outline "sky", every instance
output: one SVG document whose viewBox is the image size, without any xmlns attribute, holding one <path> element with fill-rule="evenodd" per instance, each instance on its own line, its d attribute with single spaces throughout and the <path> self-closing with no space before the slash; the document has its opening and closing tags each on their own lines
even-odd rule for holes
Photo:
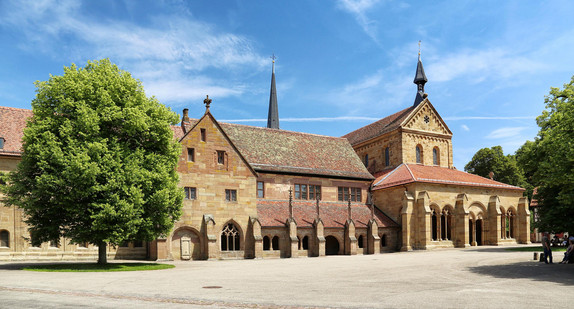
<svg viewBox="0 0 574 309">
<path fill-rule="evenodd" d="M 413 83 L 421 40 L 421 56 L 428 82 L 425 87 L 429 99 L 452 131 L 454 166 L 461 171 L 479 149 L 500 145 L 506 154 L 512 154 L 527 140 L 532 140 L 538 132 L 535 118 L 545 109 L 544 99 L 551 87 L 562 87 L 574 75 L 574 1 L 441 1 L 342 0 L 332 1 L 135 1 L 60 1 L 46 0 L 20 1 L 0 0 L 0 105 L 30 109 L 36 90 L 33 82 L 49 80 L 50 75 L 63 75 L 63 68 L 72 65 L 85 66 L 87 61 L 107 58 L 141 81 L 148 96 L 153 96 L 181 115 L 183 108 L 190 108 L 190 118 L 200 118 L 205 110 L 203 100 L 207 94 L 213 99 L 210 110 L 218 121 L 266 127 L 271 77 L 271 55 L 277 56 L 275 69 L 281 129 L 333 136 L 341 136 L 412 105 L 416 94 L 416 87 Z"/>
</svg>

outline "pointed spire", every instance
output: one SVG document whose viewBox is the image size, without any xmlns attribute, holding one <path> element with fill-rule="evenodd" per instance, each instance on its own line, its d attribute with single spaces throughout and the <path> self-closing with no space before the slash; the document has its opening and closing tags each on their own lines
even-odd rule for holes
<svg viewBox="0 0 574 309">
<path fill-rule="evenodd" d="M 273 53 L 272 60 L 272 71 L 271 88 L 270 93 L 269 106 L 268 119 L 267 128 L 279 129 L 279 119 L 278 112 L 277 95 L 275 81 L 275 71 L 274 66 L 276 58 Z"/>
<path fill-rule="evenodd" d="M 415 77 L 413 82 L 418 85 L 417 86 L 417 94 L 414 102 L 414 106 L 417 106 L 425 98 L 424 93 L 424 86 L 425 84 L 428 80 L 425 74 L 423 66 L 421 59 L 421 55 L 420 48 L 421 42 L 419 39 L 419 47 L 418 60 L 416 72 Z"/>
</svg>

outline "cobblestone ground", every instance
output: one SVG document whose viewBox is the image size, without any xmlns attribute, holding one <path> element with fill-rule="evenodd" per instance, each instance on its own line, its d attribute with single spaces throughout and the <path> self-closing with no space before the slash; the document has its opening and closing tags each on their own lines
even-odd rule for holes
<svg viewBox="0 0 574 309">
<path fill-rule="evenodd" d="M 157 271 L 94 273 L 49 273 L 22 271 L 23 263 L 0 263 L 0 308 L 132 308 L 136 307 L 151 308 L 435 308 L 533 308 L 538 307 L 571 308 L 569 297 L 574 290 L 574 265 L 544 264 L 533 260 L 533 252 L 510 252 L 503 247 L 486 247 L 407 252 L 361 256 L 333 256 L 318 258 L 173 262 L 177 268 Z M 562 253 L 554 253 L 557 261 Z"/>
</svg>

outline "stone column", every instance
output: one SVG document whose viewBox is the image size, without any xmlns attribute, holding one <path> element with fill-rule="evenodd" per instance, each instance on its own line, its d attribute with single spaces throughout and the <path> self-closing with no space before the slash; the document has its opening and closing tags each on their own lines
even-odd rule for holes
<svg viewBox="0 0 574 309">
<path fill-rule="evenodd" d="M 375 219 L 371 219 L 368 224 L 367 227 L 367 242 L 368 240 L 367 249 L 367 254 L 376 254 L 380 253 L 380 238 L 378 234 L 378 226 Z"/>
<path fill-rule="evenodd" d="M 517 242 L 523 244 L 530 244 L 530 212 L 528 208 L 528 201 L 526 197 L 521 197 L 518 204 L 517 215 L 518 227 L 517 229 L 518 235 L 515 235 Z"/>
<path fill-rule="evenodd" d="M 297 229 L 297 225 L 294 219 L 290 218 L 291 219 L 288 219 L 286 223 L 286 227 L 288 228 L 288 235 L 289 235 L 288 239 L 289 243 L 288 245 L 288 249 L 285 256 L 288 257 L 295 258 L 293 257 L 298 257 L 298 246 Z"/>
<path fill-rule="evenodd" d="M 499 245 L 501 238 L 501 220 L 500 199 L 498 196 L 495 195 L 490 197 L 487 210 L 488 214 L 488 220 L 485 220 L 483 228 L 485 230 L 484 234 L 486 239 L 483 240 L 484 243 L 490 245 Z"/>
<path fill-rule="evenodd" d="M 249 222 L 249 229 L 251 233 L 252 243 L 251 254 L 248 258 L 261 258 L 263 255 L 263 246 L 261 230 L 261 225 L 257 217 L 250 217 Z"/>
<path fill-rule="evenodd" d="M 455 238 L 454 242 L 456 247 L 462 247 L 462 248 L 470 246 L 469 241 L 469 236 L 472 231 L 469 231 L 469 224 L 468 226 L 469 219 L 468 202 L 468 198 L 466 194 L 462 193 L 457 196 L 455 207 Z"/>
<path fill-rule="evenodd" d="M 357 240 L 355 232 L 355 225 L 353 220 L 349 218 L 346 222 L 345 227 L 345 254 L 348 255 L 356 255 L 357 253 Z"/>
<path fill-rule="evenodd" d="M 415 212 L 417 216 L 417 231 L 415 237 L 418 241 L 416 242 L 419 244 L 416 246 L 421 248 L 419 249 L 426 249 L 428 245 L 430 245 L 432 229 L 431 219 L 430 198 L 427 191 L 421 191 L 418 195 L 416 203 L 416 208 Z"/>
<path fill-rule="evenodd" d="M 401 220 L 402 242 L 401 251 L 411 251 L 412 249 L 411 236 L 412 238 L 411 232 L 413 221 L 414 198 L 412 194 L 405 190 L 403 198 L 403 207 L 401 211 Z"/>
<path fill-rule="evenodd" d="M 217 259 L 219 251 L 217 247 L 217 232 L 215 229 L 215 222 L 211 214 L 205 214 L 203 218 L 203 225 L 202 229 L 204 230 L 204 237 L 205 243 L 204 254 L 203 254 L 206 259 L 210 260 Z"/>
<path fill-rule="evenodd" d="M 326 252 L 325 245 L 326 240 L 324 236 L 324 225 L 321 219 L 316 219 L 313 224 L 315 232 L 315 237 L 313 246 L 314 246 L 313 252 L 313 256 L 325 256 Z"/>
</svg>

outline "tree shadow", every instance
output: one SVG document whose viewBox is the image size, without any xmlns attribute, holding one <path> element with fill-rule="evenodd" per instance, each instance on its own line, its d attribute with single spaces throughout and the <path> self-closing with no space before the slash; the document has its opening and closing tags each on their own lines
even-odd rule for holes
<svg viewBox="0 0 574 309">
<path fill-rule="evenodd" d="M 497 278 L 514 279 L 528 279 L 551 282 L 569 286 L 574 285 L 574 264 L 560 264 L 556 263 L 552 264 L 546 264 L 542 262 L 529 261 L 527 262 L 519 262 L 511 264 L 478 266 L 472 267 L 468 267 L 470 271 L 478 274 L 485 275 Z"/>
</svg>

